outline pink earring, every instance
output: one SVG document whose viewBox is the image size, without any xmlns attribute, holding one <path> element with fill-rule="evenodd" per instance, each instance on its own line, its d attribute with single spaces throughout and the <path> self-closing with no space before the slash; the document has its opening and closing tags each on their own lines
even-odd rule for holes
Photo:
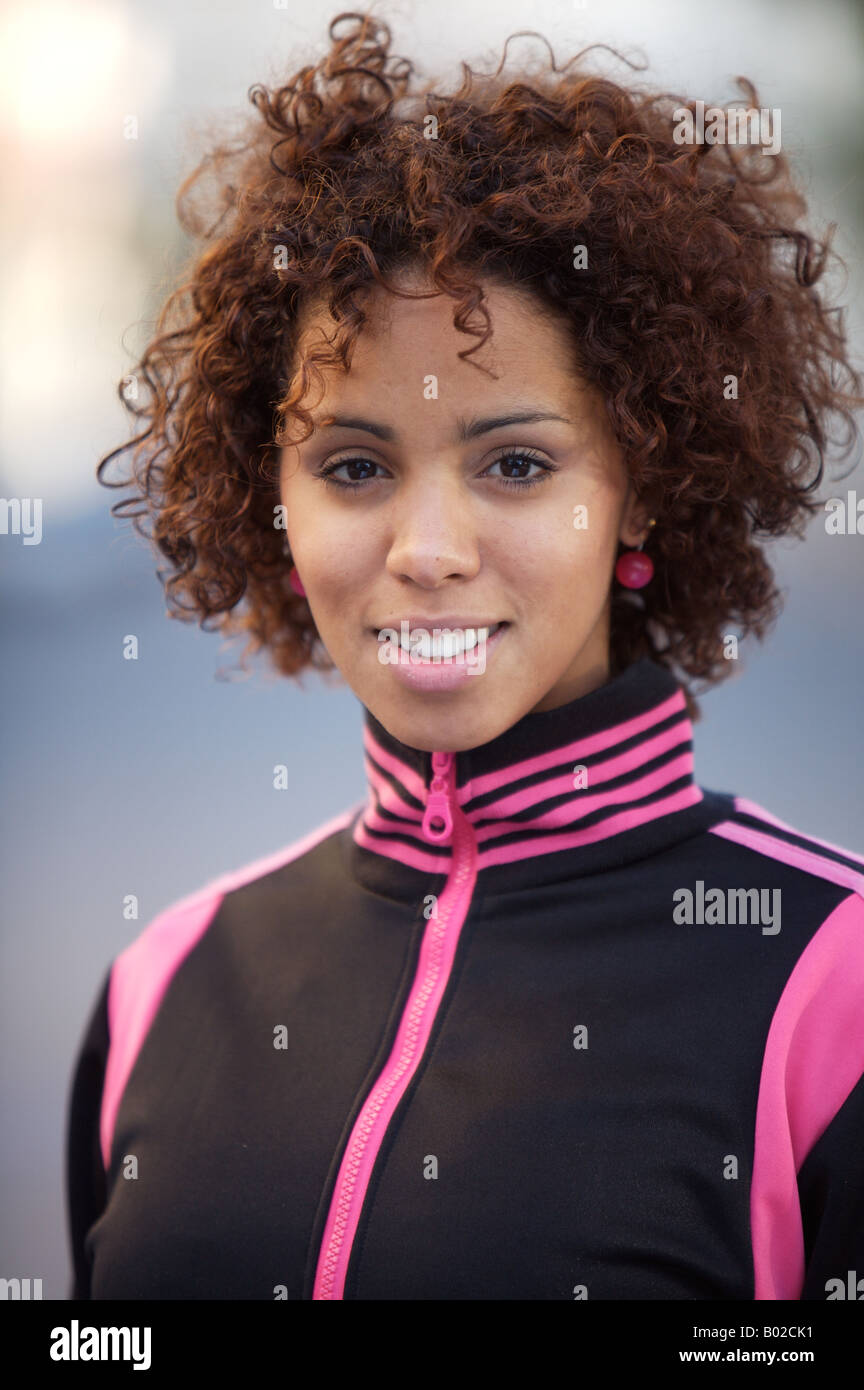
<svg viewBox="0 0 864 1390">
<path fill-rule="evenodd" d="M 306 592 L 301 580 L 298 571 L 293 565 L 289 572 L 289 582 L 294 592 L 300 596 L 305 596 Z"/>
<path fill-rule="evenodd" d="M 622 586 L 633 589 L 639 589 L 648 584 L 654 575 L 654 565 L 651 557 L 641 552 L 646 540 L 643 539 L 638 548 L 626 552 L 619 557 L 615 569 L 615 575 Z M 656 523 L 653 517 L 649 523 L 649 527 L 653 527 Z"/>
</svg>

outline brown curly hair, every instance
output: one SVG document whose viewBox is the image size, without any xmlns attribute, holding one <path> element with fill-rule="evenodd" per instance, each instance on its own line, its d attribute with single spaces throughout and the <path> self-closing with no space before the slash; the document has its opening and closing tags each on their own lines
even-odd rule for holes
<svg viewBox="0 0 864 1390">
<path fill-rule="evenodd" d="M 687 678 L 715 683 L 730 672 L 720 645 L 730 623 L 761 638 L 780 610 L 780 596 L 757 537 L 802 532 L 822 476 L 830 419 L 839 420 L 851 448 L 861 383 L 847 356 L 841 312 L 827 307 L 815 289 L 833 252 L 799 225 L 806 208 L 782 154 L 766 156 L 757 145 L 675 143 L 673 111 L 684 99 L 620 84 L 572 64 L 503 75 L 509 38 L 497 71 L 480 75 L 463 61 L 461 86 L 451 94 L 411 89 L 412 62 L 390 55 L 390 28 L 369 13 L 344 12 L 330 21 L 330 53 L 274 90 L 257 83 L 248 93 L 254 107 L 239 143 L 217 143 L 177 192 L 178 218 L 186 231 L 207 243 L 167 301 L 133 375 L 146 399 L 120 399 L 148 428 L 101 459 L 96 476 L 105 486 L 137 488 L 111 514 L 154 518 L 152 538 L 172 568 L 161 572 L 171 616 L 250 635 L 244 654 L 266 648 L 278 673 L 297 676 L 305 666 L 332 671 L 305 600 L 290 589 L 283 533 L 274 527 L 280 442 L 293 419 L 312 433 L 308 412 L 300 406 L 316 363 L 349 363 L 365 319 L 359 298 L 403 266 L 421 264 L 437 287 L 454 298 L 454 327 L 480 340 L 459 354 L 468 359 L 493 331 L 478 279 L 517 287 L 570 324 L 579 371 L 601 393 L 638 497 L 649 500 L 657 520 L 648 543 L 656 578 L 638 595 L 613 582 L 610 658 L 614 674 L 644 655 L 676 670 L 694 719 L 700 712 Z M 314 303 L 326 304 L 338 325 L 332 348 L 316 347 L 295 363 L 301 315 Z M 110 460 L 132 448 L 132 476 L 110 483 L 102 475 Z M 190 194 L 208 170 L 217 189 L 196 209 Z M 588 267 L 574 270 L 575 244 L 587 247 Z M 752 108 L 759 105 L 755 87 L 738 78 Z M 731 374 L 738 379 L 737 399 L 723 389 Z"/>
</svg>

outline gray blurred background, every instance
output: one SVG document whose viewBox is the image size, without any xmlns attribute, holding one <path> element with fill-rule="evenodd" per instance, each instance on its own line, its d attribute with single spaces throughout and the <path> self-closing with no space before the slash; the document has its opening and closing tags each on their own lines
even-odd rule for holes
<svg viewBox="0 0 864 1390">
<path fill-rule="evenodd" d="M 194 627 L 168 621 L 151 551 L 107 510 L 121 494 L 97 486 L 97 458 L 130 435 L 115 387 L 146 339 L 187 244 L 174 221 L 175 189 L 197 160 L 199 131 L 210 116 L 249 110 L 245 92 L 254 81 L 277 82 L 321 53 L 337 3 L 250 4 L 240 0 L 44 3 L 5 6 L 0 22 L 3 181 L 0 355 L 0 496 L 42 498 L 42 542 L 0 534 L 0 681 L 2 685 L 2 951 L 0 1276 L 42 1278 L 44 1298 L 66 1298 L 68 1285 L 62 1145 L 72 1059 L 108 963 L 169 903 L 223 872 L 274 851 L 363 797 L 362 709 L 350 690 L 309 673 L 300 685 L 269 676 L 262 662 L 247 679 L 217 677 L 240 653 Z M 641 79 L 712 102 L 733 98 L 738 73 L 754 78 L 763 105 L 781 108 L 783 148 L 797 163 L 817 230 L 834 221 L 849 277 L 837 286 L 861 365 L 864 84 L 864 22 L 859 4 L 840 0 L 728 0 L 720 7 L 675 0 L 568 3 L 563 0 L 438 0 L 375 5 L 393 29 L 393 48 L 447 83 L 458 77 L 459 58 L 494 69 L 508 33 L 534 27 L 551 39 L 559 66 L 587 41 L 605 41 L 651 63 Z M 748 796 L 804 831 L 864 854 L 861 693 L 864 653 L 861 616 L 864 537 L 829 537 L 818 514 L 803 545 L 790 541 L 771 547 L 787 606 L 766 646 L 744 648 L 735 678 L 703 698 L 703 720 L 696 725 L 696 774 L 701 785 Z M 836 464 L 821 496 L 864 492 L 860 466 L 841 482 Z M 511 44 L 510 67 L 538 55 L 537 40 Z M 290 766 L 292 792 L 272 789 L 274 763 Z M 124 921 L 120 904 L 129 892 L 139 895 L 139 921 Z M 129 632 L 139 637 L 139 661 L 122 660 L 121 640 Z M 123 137 L 128 116 L 137 117 L 138 139 Z M 628 71 L 599 56 L 611 76 Z"/>
</svg>

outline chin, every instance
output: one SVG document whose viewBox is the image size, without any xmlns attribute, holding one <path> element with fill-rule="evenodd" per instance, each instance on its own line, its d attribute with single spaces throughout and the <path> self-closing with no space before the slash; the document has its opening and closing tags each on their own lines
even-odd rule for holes
<svg viewBox="0 0 864 1390">
<path fill-rule="evenodd" d="M 486 702 L 483 708 L 473 712 L 468 708 L 460 710 L 454 699 L 445 705 L 442 700 L 438 712 L 418 710 L 416 714 L 409 714 L 404 706 L 392 712 L 392 718 L 384 718 L 371 707 L 373 712 L 395 737 L 408 746 L 425 752 L 444 751 L 461 752 L 486 743 L 511 726 L 519 716 L 517 711 L 508 712 L 496 703 L 494 715 Z"/>
</svg>

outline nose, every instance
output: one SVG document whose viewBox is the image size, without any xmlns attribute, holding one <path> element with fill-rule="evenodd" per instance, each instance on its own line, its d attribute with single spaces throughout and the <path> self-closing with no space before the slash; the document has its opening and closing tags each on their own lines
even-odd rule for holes
<svg viewBox="0 0 864 1390">
<path fill-rule="evenodd" d="M 407 579 L 423 588 L 435 588 L 448 579 L 474 577 L 480 568 L 480 548 L 473 511 L 463 489 L 456 480 L 430 480 L 404 491 L 398 501 L 394 498 L 390 541 L 386 564 L 387 572 L 399 580 Z"/>
</svg>

